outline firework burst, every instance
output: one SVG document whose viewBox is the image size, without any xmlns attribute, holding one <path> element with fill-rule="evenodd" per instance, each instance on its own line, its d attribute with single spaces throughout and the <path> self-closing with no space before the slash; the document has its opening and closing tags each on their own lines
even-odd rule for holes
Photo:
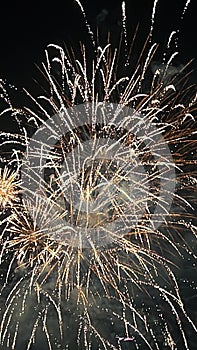
<svg viewBox="0 0 197 350">
<path fill-rule="evenodd" d="M 0 206 L 3 211 L 8 207 L 11 207 L 17 203 L 15 202 L 19 202 L 19 191 L 20 181 L 16 178 L 18 178 L 18 174 L 16 171 L 12 172 L 6 167 L 4 169 L 0 169 Z"/>
<path fill-rule="evenodd" d="M 36 98 L 26 91 L 32 107 L 14 108 L 2 83 L 2 96 L 9 107 L 1 114 L 10 112 L 17 120 L 21 129 L 21 135 L 2 134 L 4 145 L 13 145 L 12 163 L 20 170 L 20 188 L 22 195 L 20 206 L 12 206 L 11 214 L 7 218 L 8 224 L 2 235 L 2 245 L 1 262 L 7 272 L 3 275 L 2 294 L 7 299 L 2 308 L 2 318 L 0 332 L 0 344 L 5 349 L 35 349 L 41 341 L 43 349 L 125 349 L 129 345 L 131 349 L 190 349 L 190 344 L 185 327 L 187 323 L 191 332 L 197 330 L 184 305 L 178 283 L 176 264 L 188 254 L 195 258 L 185 236 L 190 235 L 195 241 L 196 229 L 194 221 L 195 197 L 193 193 L 196 183 L 193 155 L 196 148 L 195 136 L 196 88 L 189 85 L 185 76 L 178 70 L 172 70 L 173 53 L 169 58 L 165 52 L 163 65 L 154 70 L 154 74 L 150 80 L 150 67 L 158 46 L 151 43 L 152 28 L 133 70 L 128 74 L 122 75 L 121 48 L 112 50 L 109 42 L 103 49 L 93 41 L 93 57 L 89 59 L 85 46 L 81 46 L 81 58 L 77 59 L 72 52 L 55 45 L 49 45 L 43 70 L 48 86 L 46 93 Z M 0 184 L 2 207 L 14 202 L 17 191 L 16 172 L 11 173 L 3 172 Z M 132 50 L 126 57 L 124 48 L 124 69 L 128 71 L 132 66 Z M 123 1 L 123 37 L 126 38 L 126 27 L 125 4 Z M 153 26 L 156 4 L 155 0 L 152 18 Z M 23 128 L 24 118 L 29 127 Z M 31 304 L 33 316 L 29 319 Z M 87 24 L 89 35 L 93 35 Z M 82 5 L 77 1 L 84 15 Z"/>
</svg>

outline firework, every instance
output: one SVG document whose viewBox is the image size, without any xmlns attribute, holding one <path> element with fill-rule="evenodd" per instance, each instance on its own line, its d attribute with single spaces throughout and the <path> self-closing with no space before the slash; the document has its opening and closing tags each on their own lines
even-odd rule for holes
<svg viewBox="0 0 197 350">
<path fill-rule="evenodd" d="M 0 342 L 3 349 L 37 349 L 42 342 L 42 349 L 125 349 L 129 345 L 130 349 L 189 349 L 191 344 L 185 325 L 192 332 L 196 331 L 195 325 L 184 305 L 178 281 L 177 263 L 188 255 L 194 260 L 195 255 L 187 241 L 188 234 L 195 244 L 196 230 L 194 219 L 195 199 L 194 191 L 196 183 L 193 154 L 196 148 L 195 136 L 196 130 L 195 118 L 196 106 L 195 87 L 189 85 L 185 76 L 179 72 L 186 67 L 173 68 L 171 64 L 175 55 L 164 55 L 166 61 L 156 69 L 154 62 L 153 77 L 149 78 L 150 69 L 157 47 L 151 40 L 157 1 L 154 1 L 151 31 L 134 69 L 127 75 L 120 75 L 122 62 L 120 57 L 121 49 L 112 49 L 109 42 L 104 48 L 97 46 L 89 26 L 85 20 L 93 44 L 94 58 L 88 58 L 85 46 L 81 46 L 81 59 L 76 59 L 71 52 L 56 45 L 49 45 L 46 55 L 47 64 L 43 66 L 48 85 L 47 93 L 37 98 L 25 91 L 34 107 L 14 108 L 7 97 L 6 88 L 2 83 L 2 95 L 8 106 L 5 112 L 10 112 L 17 119 L 21 129 L 21 135 L 2 134 L 4 141 L 3 146 L 13 145 L 12 163 L 18 170 L 12 173 L 2 172 L 0 187 L 3 209 L 11 203 L 11 210 L 7 218 L 7 225 L 2 235 L 1 265 L 3 270 L 2 294 L 6 301 L 2 308 Z M 126 41 L 126 23 L 125 4 L 123 1 L 123 36 Z M 124 48 L 125 67 L 131 67 L 132 51 L 126 57 Z M 22 194 L 20 205 L 14 205 L 18 192 L 18 185 Z M 32 127 L 28 129 L 22 126 L 22 118 Z M 83 6 L 77 1 L 84 16 Z M 20 183 L 15 181 L 20 172 Z"/>
<path fill-rule="evenodd" d="M 17 180 L 18 175 L 16 171 L 12 172 L 6 167 L 4 169 L 0 169 L 0 206 L 2 210 L 4 210 L 8 207 L 10 206 L 12 207 L 18 200 L 19 202 L 19 190 L 20 182 L 21 181 Z"/>
</svg>

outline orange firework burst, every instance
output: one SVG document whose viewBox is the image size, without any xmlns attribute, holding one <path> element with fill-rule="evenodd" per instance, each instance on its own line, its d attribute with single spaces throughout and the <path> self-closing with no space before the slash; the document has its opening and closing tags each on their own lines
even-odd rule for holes
<svg viewBox="0 0 197 350">
<path fill-rule="evenodd" d="M 0 168 L 0 206 L 2 210 L 4 210 L 8 207 L 12 207 L 17 203 L 15 202 L 19 202 L 19 192 L 20 194 L 19 188 L 20 184 L 20 180 L 18 180 L 18 172 L 14 171 L 10 171 L 6 166 L 4 169 Z"/>
</svg>

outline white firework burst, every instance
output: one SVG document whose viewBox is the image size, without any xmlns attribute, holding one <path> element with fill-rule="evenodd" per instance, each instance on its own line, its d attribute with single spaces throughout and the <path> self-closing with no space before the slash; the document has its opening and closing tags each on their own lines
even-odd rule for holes
<svg viewBox="0 0 197 350">
<path fill-rule="evenodd" d="M 103 48 L 94 44 L 94 57 L 89 61 L 85 46 L 81 48 L 82 61 L 77 59 L 57 45 L 50 45 L 46 52 L 47 64 L 43 65 L 48 84 L 48 93 L 37 98 L 26 92 L 35 107 L 14 108 L 7 96 L 6 89 L 2 83 L 2 96 L 9 106 L 2 114 L 9 112 L 20 122 L 21 115 L 37 130 L 32 134 L 21 126 L 21 135 L 2 134 L 5 140 L 3 145 L 14 144 L 13 158 L 20 169 L 22 198 L 20 206 L 12 207 L 7 229 L 3 231 L 1 263 L 7 267 L 3 282 L 2 291 L 6 296 L 6 303 L 2 307 L 2 318 L 0 332 L 0 344 L 5 349 L 33 349 L 41 342 L 44 349 L 123 349 L 129 344 L 132 349 L 177 349 L 181 347 L 188 350 L 190 345 L 185 328 L 187 322 L 192 331 L 196 331 L 195 325 L 184 306 L 178 283 L 175 266 L 178 260 L 186 254 L 195 257 L 186 241 L 185 233 L 196 237 L 196 229 L 193 216 L 195 206 L 193 193 L 196 183 L 193 167 L 194 161 L 191 156 L 196 147 L 195 136 L 196 124 L 195 120 L 196 106 L 195 87 L 189 86 L 178 70 L 172 74 L 171 63 L 175 55 L 174 53 L 160 70 L 155 70 L 152 79 L 144 86 L 157 46 L 150 41 L 152 34 L 157 1 L 154 1 L 151 32 L 134 70 L 128 75 L 120 75 L 121 63 L 117 49 L 113 50 L 109 43 Z M 125 4 L 123 1 L 123 33 L 126 38 Z M 33 314 L 30 322 L 29 317 L 31 304 L 33 307 Z M 132 56 L 126 59 L 127 67 Z M 88 25 L 89 35 L 93 35 Z M 82 5 L 77 1 L 85 15 Z M 14 275 L 14 284 L 10 279 Z"/>
</svg>

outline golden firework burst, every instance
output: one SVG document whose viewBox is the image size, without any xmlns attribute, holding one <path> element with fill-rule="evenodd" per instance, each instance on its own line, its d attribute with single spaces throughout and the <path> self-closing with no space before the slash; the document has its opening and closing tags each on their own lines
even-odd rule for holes
<svg viewBox="0 0 197 350">
<path fill-rule="evenodd" d="M 38 344 L 41 336 L 42 346 L 48 349 L 121 350 L 127 342 L 133 341 L 134 349 L 162 349 L 166 346 L 174 350 L 176 342 L 180 348 L 189 349 L 189 340 L 184 325 L 188 324 L 196 332 L 196 327 L 185 307 L 179 286 L 179 278 L 176 268 L 181 257 L 196 258 L 185 236 L 189 234 L 195 240 L 197 229 L 193 221 L 195 205 L 195 175 L 193 153 L 197 147 L 194 138 L 196 134 L 196 87 L 190 85 L 177 69 L 170 70 L 174 55 L 164 55 L 165 62 L 149 79 L 150 65 L 157 48 L 156 44 L 151 43 L 152 28 L 133 70 L 127 75 L 122 74 L 122 62 L 116 49 L 111 48 L 109 43 L 103 48 L 94 46 L 93 58 L 87 62 L 87 49 L 82 45 L 81 60 L 56 45 L 49 45 L 44 70 L 48 85 L 46 95 L 35 98 L 27 92 L 31 100 L 31 107 L 16 109 L 10 104 L 8 109 L 14 116 L 26 118 L 26 125 L 32 123 L 36 129 L 35 134 L 29 136 L 27 130 L 22 129 L 23 135 L 9 135 L 9 141 L 26 147 L 26 151 L 16 151 L 20 170 L 22 195 L 20 208 L 14 203 L 19 194 L 17 173 L 2 171 L 0 185 L 2 208 L 13 207 L 8 226 L 2 236 L 1 263 L 6 265 L 6 273 L 3 277 L 2 291 L 5 295 L 6 302 L 3 308 L 0 330 L 0 345 L 15 350 L 22 348 L 29 350 Z M 132 51 L 126 58 L 124 67 L 132 67 Z M 125 34 L 125 4 L 123 0 L 123 21 Z M 154 1 L 152 24 L 154 17 L 157 1 Z M 146 87 L 143 85 L 148 74 Z M 77 1 L 85 15 L 81 3 Z"/>
<path fill-rule="evenodd" d="M 3 210 L 7 208 L 8 207 L 13 207 L 18 201 L 19 203 L 20 185 L 20 180 L 18 179 L 19 175 L 17 171 L 12 171 L 10 170 L 6 167 L 0 169 L 0 206 Z"/>
</svg>

